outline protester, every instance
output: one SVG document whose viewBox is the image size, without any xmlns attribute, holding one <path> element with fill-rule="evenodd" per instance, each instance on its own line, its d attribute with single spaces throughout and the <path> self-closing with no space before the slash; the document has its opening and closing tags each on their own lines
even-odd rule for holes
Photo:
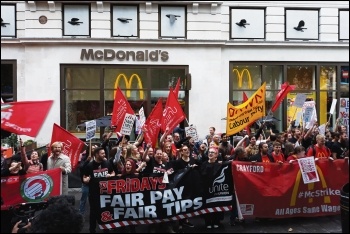
<svg viewBox="0 0 350 234">
<path fill-rule="evenodd" d="M 218 155 L 218 149 L 214 147 L 210 148 L 209 147 L 208 156 L 208 161 L 202 163 L 200 170 L 204 183 L 212 182 L 214 177 L 215 176 L 217 171 L 220 167 L 220 165 L 217 161 Z M 210 212 L 203 215 L 205 223 L 206 229 L 216 228 L 214 229 L 219 228 L 220 222 L 223 218 L 224 214 L 223 212 L 214 213 L 210 213 Z M 209 187 L 212 185 L 206 184 L 204 184 L 204 187 Z M 205 190 L 204 194 L 205 193 L 209 193 L 209 190 Z"/>
<path fill-rule="evenodd" d="M 47 144 L 46 147 L 46 152 L 43 154 L 42 155 L 40 161 L 40 162 L 43 166 L 43 171 L 46 171 L 47 169 L 47 162 L 49 154 L 49 152 L 50 144 Z"/>
<path fill-rule="evenodd" d="M 49 158 L 48 157 L 47 168 L 48 170 L 56 168 L 60 168 L 62 172 L 62 194 L 64 195 L 68 195 L 68 175 L 72 170 L 70 158 L 66 155 L 62 153 L 63 146 L 63 142 L 53 142 L 51 146 L 51 154 Z"/>
<path fill-rule="evenodd" d="M 304 158 L 305 156 L 305 148 L 302 146 L 298 146 L 294 148 L 294 154 L 289 156 L 286 161 L 290 163 L 295 162 L 293 161 L 297 161 L 297 159 Z"/>
<path fill-rule="evenodd" d="M 43 171 L 43 167 L 42 163 L 40 163 L 39 159 L 39 155 L 37 151 L 33 151 L 31 154 L 31 158 L 29 161 L 26 154 L 25 147 L 23 144 L 22 140 L 20 138 L 20 145 L 24 147 L 21 147 L 22 160 L 23 159 L 24 161 L 24 168 L 28 174 L 31 173 L 33 173 Z"/>
<path fill-rule="evenodd" d="M 97 213 L 99 209 L 99 204 L 95 196 L 96 191 L 94 191 L 95 187 L 93 187 L 94 181 L 98 178 L 104 178 L 102 177 L 108 178 L 116 175 L 112 166 L 106 158 L 104 149 L 101 147 L 96 147 L 93 152 L 94 159 L 85 166 L 84 171 L 83 182 L 89 185 L 89 198 L 90 210 L 89 229 L 90 233 L 96 233 L 96 222 L 98 218 Z"/>
</svg>

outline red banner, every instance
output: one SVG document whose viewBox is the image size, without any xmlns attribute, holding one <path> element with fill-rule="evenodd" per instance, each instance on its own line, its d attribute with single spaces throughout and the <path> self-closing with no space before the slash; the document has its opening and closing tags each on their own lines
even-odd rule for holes
<svg viewBox="0 0 350 234">
<path fill-rule="evenodd" d="M 51 144 L 58 141 L 63 143 L 63 146 L 62 153 L 70 157 L 70 158 L 72 169 L 73 172 L 75 170 L 77 166 L 79 161 L 79 157 L 84 145 L 84 142 L 67 131 L 63 128 L 56 124 L 54 124 L 53 129 L 52 135 Z"/>
<path fill-rule="evenodd" d="M 173 91 L 171 87 L 168 97 L 165 108 L 163 111 L 162 123 L 161 128 L 164 133 L 167 127 L 168 129 L 169 127 L 169 133 L 171 133 L 174 128 L 182 121 L 184 120 L 186 116 L 185 115 L 181 106 L 178 101 L 177 96 L 176 98 Z"/>
<path fill-rule="evenodd" d="M 116 93 L 115 94 L 115 98 L 114 103 L 112 116 L 111 121 L 111 125 L 116 127 L 115 131 L 118 132 L 120 132 L 126 113 L 133 115 L 134 115 L 134 112 L 129 103 L 122 92 L 118 86 Z"/>
<path fill-rule="evenodd" d="M 36 137 L 52 105 L 53 101 L 51 100 L 45 101 L 27 101 L 19 102 L 1 103 L 1 129 L 14 133 L 18 135 L 24 135 L 34 137 Z"/>
<path fill-rule="evenodd" d="M 56 196 L 61 194 L 61 177 L 62 173 L 60 168 L 57 168 L 43 172 L 33 173 L 21 176 L 17 176 L 1 177 L 1 210 L 7 210 L 12 206 L 20 203 L 33 202 L 38 202 L 42 201 L 47 200 L 48 197 Z"/>
<path fill-rule="evenodd" d="M 285 163 L 281 165 L 273 163 L 255 163 L 234 161 L 232 164 L 233 177 L 236 191 L 243 217 L 275 218 L 323 216 L 340 214 L 340 191 L 343 185 L 349 182 L 349 171 L 348 162 L 342 159 L 333 161 L 325 160 L 317 160 L 316 167 L 321 181 L 304 185 L 298 163 L 289 164 Z"/>
<path fill-rule="evenodd" d="M 144 134 L 144 138 L 146 143 L 151 143 L 153 148 L 155 148 L 158 140 L 158 137 L 161 125 L 162 115 L 163 111 L 162 104 L 162 98 L 159 98 L 158 102 L 157 103 L 154 107 L 151 113 L 147 119 L 144 125 L 144 130 L 145 128 Z"/>
</svg>

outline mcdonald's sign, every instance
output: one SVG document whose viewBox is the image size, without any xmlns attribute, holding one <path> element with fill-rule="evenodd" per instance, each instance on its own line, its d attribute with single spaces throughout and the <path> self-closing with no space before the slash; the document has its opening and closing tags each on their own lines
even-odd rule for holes
<svg viewBox="0 0 350 234">
<path fill-rule="evenodd" d="M 252 89 L 253 85 L 252 87 L 252 80 L 250 72 L 248 69 L 244 69 L 241 71 L 239 71 L 239 70 L 235 68 L 231 71 L 236 74 L 237 74 L 238 83 L 238 87 L 241 88 L 242 88 L 244 74 L 248 75 L 247 76 L 248 81 L 249 89 Z"/>
<path fill-rule="evenodd" d="M 130 76 L 129 79 L 123 72 L 116 77 L 114 88 L 116 90 L 119 85 L 120 80 L 123 79 L 125 84 L 126 90 L 126 95 L 124 95 L 128 98 L 130 98 L 131 94 L 131 91 L 130 91 L 132 84 L 133 80 L 136 79 L 137 84 L 139 91 L 140 99 L 144 99 L 144 91 L 142 90 L 143 88 L 142 81 L 139 75 L 135 73 Z M 112 96 L 115 96 L 116 91 L 114 91 L 114 95 Z"/>
<path fill-rule="evenodd" d="M 291 198 L 290 202 L 290 206 L 295 206 L 298 195 L 298 188 L 300 187 L 300 182 L 302 177 L 301 175 L 301 171 L 299 170 L 296 177 L 295 182 L 293 189 Z M 304 195 L 304 197 L 308 197 L 308 202 L 312 204 L 313 200 L 312 192 L 310 192 L 314 190 L 314 184 L 316 183 L 309 183 L 308 186 L 308 192 L 299 193 Z M 322 171 L 319 166 L 316 165 L 317 171 L 319 175 L 321 182 L 322 187 L 323 189 L 327 189 L 327 184 Z M 331 199 L 330 196 L 325 194 L 324 197 L 324 203 L 331 203 Z"/>
</svg>

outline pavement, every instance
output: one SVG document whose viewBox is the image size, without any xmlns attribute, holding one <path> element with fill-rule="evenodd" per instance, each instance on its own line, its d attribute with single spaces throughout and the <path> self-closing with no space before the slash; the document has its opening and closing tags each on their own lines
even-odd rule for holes
<svg viewBox="0 0 350 234">
<path fill-rule="evenodd" d="M 244 223 L 238 224 L 235 226 L 230 226 L 229 212 L 225 212 L 224 220 L 221 221 L 221 225 L 216 229 L 208 229 L 205 227 L 204 220 L 200 217 L 193 217 L 188 220 L 195 225 L 193 228 L 187 227 L 182 228 L 184 233 L 342 233 L 341 224 L 341 215 L 316 217 L 308 218 L 304 217 L 298 218 L 270 219 L 265 219 L 258 222 L 254 219 L 246 219 Z M 69 195 L 74 195 L 76 201 L 75 205 L 79 210 L 79 203 L 81 195 L 81 190 L 78 188 L 71 188 L 69 191 Z M 89 205 L 87 201 L 84 227 L 81 233 L 89 233 Z M 149 232 L 149 225 L 138 225 L 136 228 L 136 233 L 145 233 Z M 115 230 L 111 230 L 110 233 L 125 233 L 125 230 L 117 229 Z M 175 232 L 178 228 L 178 222 L 174 222 L 172 225 Z M 155 232 L 157 233 L 162 233 L 167 232 L 164 228 Z M 98 233 L 102 233 L 102 230 L 98 230 L 98 225 L 96 231 Z"/>
</svg>

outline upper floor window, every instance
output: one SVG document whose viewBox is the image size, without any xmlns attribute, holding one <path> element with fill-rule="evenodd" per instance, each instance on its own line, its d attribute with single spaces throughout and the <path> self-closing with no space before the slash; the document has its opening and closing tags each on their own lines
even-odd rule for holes
<svg viewBox="0 0 350 234">
<path fill-rule="evenodd" d="M 1 37 L 16 37 L 16 6 L 14 5 L 1 5 Z"/>
<path fill-rule="evenodd" d="M 349 40 L 349 10 L 340 10 L 339 13 L 339 40 Z"/>
<path fill-rule="evenodd" d="M 169 38 L 185 38 L 186 36 L 186 7 L 184 6 L 160 6 L 160 20 L 159 18 L 160 26 L 160 37 Z"/>
<path fill-rule="evenodd" d="M 265 39 L 265 9 L 231 9 L 231 39 Z"/>
<path fill-rule="evenodd" d="M 138 37 L 138 8 L 137 6 L 115 5 L 113 6 L 112 7 L 112 21 L 111 19 L 112 27 L 112 36 L 115 37 Z"/>
<path fill-rule="evenodd" d="M 63 5 L 63 36 L 90 36 L 90 24 L 91 20 L 90 13 L 90 5 Z"/>
<path fill-rule="evenodd" d="M 319 10 L 297 10 L 287 9 L 286 12 L 285 28 L 286 36 L 286 40 L 290 39 L 313 40 L 319 40 Z"/>
</svg>

